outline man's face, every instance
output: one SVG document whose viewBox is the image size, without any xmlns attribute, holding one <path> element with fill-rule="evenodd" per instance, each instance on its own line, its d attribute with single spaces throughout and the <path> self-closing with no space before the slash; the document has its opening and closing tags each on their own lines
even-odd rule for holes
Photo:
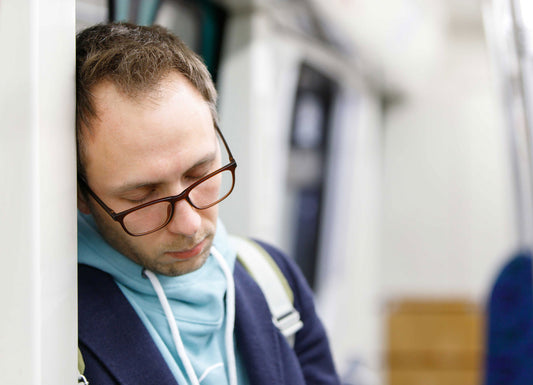
<svg viewBox="0 0 533 385">
<path fill-rule="evenodd" d="M 113 84 L 106 82 L 99 83 L 93 90 L 97 116 L 92 122 L 92 133 L 86 133 L 86 174 L 89 187 L 116 213 L 152 200 L 178 194 L 199 178 L 221 167 L 221 156 L 209 107 L 192 85 L 181 75 L 174 73 L 162 80 L 159 90 L 134 100 L 130 99 L 119 93 Z M 207 259 L 216 229 L 217 206 L 204 210 L 195 209 L 185 200 L 179 201 L 175 206 L 174 216 L 168 225 L 159 231 L 139 237 L 130 236 L 91 198 L 79 197 L 78 206 L 82 212 L 92 214 L 101 233 L 109 244 L 136 263 L 158 273 L 171 276 L 185 274 L 201 267 Z"/>
</svg>

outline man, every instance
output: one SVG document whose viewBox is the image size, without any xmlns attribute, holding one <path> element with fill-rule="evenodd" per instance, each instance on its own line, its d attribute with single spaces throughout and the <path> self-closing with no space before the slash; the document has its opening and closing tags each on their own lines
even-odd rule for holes
<svg viewBox="0 0 533 385">
<path fill-rule="evenodd" d="M 208 72 L 202 62 L 177 38 L 161 27 L 144 27 L 116 23 L 88 28 L 77 36 L 77 121 L 78 173 L 79 345 L 85 364 L 85 375 L 91 384 L 245 384 L 258 385 L 339 384 L 324 330 L 315 313 L 310 290 L 294 265 L 272 247 L 265 245 L 287 279 L 294 294 L 294 305 L 301 315 L 304 326 L 296 335 L 294 347 L 290 346 L 274 324 L 264 296 L 254 280 L 236 259 L 223 226 L 218 219 L 217 204 L 228 196 L 233 188 L 236 164 L 217 124 L 216 93 Z"/>
</svg>

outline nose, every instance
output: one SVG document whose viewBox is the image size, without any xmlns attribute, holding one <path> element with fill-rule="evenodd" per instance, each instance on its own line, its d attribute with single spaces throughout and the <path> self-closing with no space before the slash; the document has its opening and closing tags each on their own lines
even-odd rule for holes
<svg viewBox="0 0 533 385">
<path fill-rule="evenodd" d="M 201 217 L 197 209 L 193 207 L 184 199 L 179 201 L 175 204 L 173 217 L 167 226 L 168 231 L 189 237 L 194 236 L 201 226 Z"/>
</svg>

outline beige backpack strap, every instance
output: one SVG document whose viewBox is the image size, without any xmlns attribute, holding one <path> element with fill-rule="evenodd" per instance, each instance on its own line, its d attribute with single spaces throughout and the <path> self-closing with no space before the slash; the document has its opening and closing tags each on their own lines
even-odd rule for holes
<svg viewBox="0 0 533 385">
<path fill-rule="evenodd" d="M 83 357 L 80 349 L 78 347 L 78 384 L 81 384 L 88 385 L 89 383 L 83 374 L 85 370 L 85 365 Z"/>
<path fill-rule="evenodd" d="M 285 277 L 275 262 L 267 251 L 256 242 L 250 239 L 234 236 L 230 236 L 230 241 L 237 253 L 237 258 L 260 287 L 267 301 L 272 317 L 273 323 L 285 337 L 292 348 L 294 344 L 295 333 L 303 327 L 299 312 L 294 308 L 293 303 L 294 300 L 293 293 Z"/>
</svg>

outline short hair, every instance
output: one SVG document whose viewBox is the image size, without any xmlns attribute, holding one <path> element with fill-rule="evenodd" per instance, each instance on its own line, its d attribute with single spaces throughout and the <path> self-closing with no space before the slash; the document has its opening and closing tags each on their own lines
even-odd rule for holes
<svg viewBox="0 0 533 385">
<path fill-rule="evenodd" d="M 76 125 L 78 174 L 84 176 L 85 150 L 85 129 L 90 132 L 92 119 L 97 118 L 92 92 L 95 86 L 103 81 L 109 81 L 123 94 L 133 99 L 155 91 L 163 78 L 173 71 L 185 76 L 209 105 L 214 125 L 218 122 L 216 107 L 217 93 L 209 72 L 202 60 L 176 36 L 162 26 L 140 26 L 128 23 L 116 22 L 95 25 L 78 33 L 76 39 Z"/>
</svg>

